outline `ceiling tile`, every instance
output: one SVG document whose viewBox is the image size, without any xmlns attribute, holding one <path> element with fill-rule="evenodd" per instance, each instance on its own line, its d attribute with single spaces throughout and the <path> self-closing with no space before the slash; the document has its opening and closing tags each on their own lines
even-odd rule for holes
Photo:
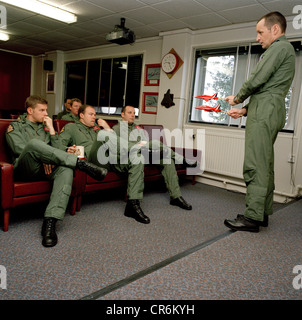
<svg viewBox="0 0 302 320">
<path fill-rule="evenodd" d="M 163 22 L 154 24 L 150 24 L 151 27 L 155 29 L 159 32 L 168 31 L 182 29 L 190 27 L 188 24 L 180 20 L 170 20 Z"/>
<path fill-rule="evenodd" d="M 139 8 L 145 6 L 144 4 L 139 1 L 133 0 L 110 0 L 112 1 L 104 0 L 87 0 L 87 2 L 90 2 L 100 7 L 111 11 L 115 13 L 117 13 L 130 10 Z"/>
<path fill-rule="evenodd" d="M 258 4 L 259 5 L 252 5 L 244 7 L 235 8 L 218 12 L 218 14 L 233 23 L 241 23 L 245 22 L 256 21 L 261 17 L 270 11 L 266 10 L 263 6 Z"/>
<path fill-rule="evenodd" d="M 66 23 L 61 22 L 44 16 L 39 15 L 35 15 L 31 17 L 23 20 L 23 21 L 32 25 L 41 27 L 48 30 L 51 29 L 53 30 L 66 27 Z"/>
<path fill-rule="evenodd" d="M 80 38 L 86 37 L 94 34 L 94 32 L 85 30 L 75 26 L 69 25 L 68 26 L 61 29 L 60 30 L 61 33 L 69 35 Z"/>
<path fill-rule="evenodd" d="M 15 22 L 9 25 L 7 29 L 8 33 L 25 36 L 27 35 L 36 34 L 38 33 L 47 31 L 47 28 L 43 28 L 36 25 L 21 21 L 19 22 Z"/>
<path fill-rule="evenodd" d="M 73 2 L 61 7 L 67 10 L 76 14 L 77 14 L 78 22 L 79 22 L 96 19 L 111 14 L 115 12 L 113 12 L 104 8 L 95 5 L 95 4 L 83 1 L 79 1 L 77 2 Z"/>
<path fill-rule="evenodd" d="M 212 13 L 208 14 L 202 15 L 180 19 L 182 21 L 188 25 L 193 30 L 209 28 L 222 26 L 231 24 L 232 23 L 228 20 L 216 14 Z"/>
<path fill-rule="evenodd" d="M 157 9 L 164 13 L 176 18 L 182 18 L 190 16 L 196 16 L 197 14 L 201 14 L 208 13 L 211 11 L 199 3 L 196 2 L 192 0 L 187 0 L 185 5 L 181 5 L 183 4 L 183 0 L 174 0 L 172 4 L 172 2 L 164 2 L 153 6 Z"/>
<path fill-rule="evenodd" d="M 49 31 L 51 32 L 46 32 L 40 35 L 41 36 L 45 38 L 43 39 L 47 39 L 47 42 L 52 42 L 67 41 L 72 40 L 77 38 L 76 36 L 72 36 L 64 33 L 62 33 L 58 31 Z"/>
<path fill-rule="evenodd" d="M 148 5 L 152 5 L 157 4 L 162 2 L 166 2 L 170 0 L 139 0 L 142 2 Z"/>
<path fill-rule="evenodd" d="M 105 32 L 103 33 L 111 31 L 113 29 L 113 25 L 108 26 L 104 24 L 99 23 L 97 20 L 92 20 L 94 21 L 88 21 L 76 24 L 76 27 L 81 29 L 84 30 L 92 32 L 94 33 Z"/>
<path fill-rule="evenodd" d="M 96 22 L 103 26 L 107 26 L 108 27 L 108 31 L 112 31 L 114 29 L 115 25 L 120 25 L 121 23 L 121 18 L 124 17 L 125 19 L 125 23 L 125 27 L 131 29 L 131 30 L 137 27 L 143 26 L 147 25 L 146 24 L 133 19 L 126 17 L 126 19 L 124 14 L 123 16 L 120 14 L 115 14 L 113 15 L 112 15 L 95 20 L 95 22 Z"/>
<path fill-rule="evenodd" d="M 143 26 L 135 29 L 135 34 L 137 39 L 142 38 L 144 38 L 146 33 L 147 34 L 149 38 L 150 37 L 158 36 L 159 32 L 155 29 L 151 27 L 147 26 Z"/>
<path fill-rule="evenodd" d="M 26 10 L 20 9 L 10 5 L 4 4 L 6 5 L 2 4 L 5 6 L 7 13 L 7 21 L 9 22 L 13 22 L 25 19 L 37 15 L 34 13 L 30 12 Z"/>
<path fill-rule="evenodd" d="M 168 20 L 170 20 L 172 17 L 155 9 L 151 7 L 145 7 L 147 8 L 138 9 L 127 12 L 125 12 L 124 16 L 129 18 L 140 22 L 144 24 L 150 24 L 162 22 Z"/>
<path fill-rule="evenodd" d="M 229 0 L 225 1 L 219 0 L 194 0 L 202 4 L 213 11 L 216 12 L 218 11 L 231 9 L 259 3 L 255 0 Z"/>
</svg>

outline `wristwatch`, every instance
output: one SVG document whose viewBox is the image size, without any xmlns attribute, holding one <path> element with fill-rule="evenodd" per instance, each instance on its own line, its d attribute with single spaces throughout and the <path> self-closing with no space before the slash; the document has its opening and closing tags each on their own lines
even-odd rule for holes
<svg viewBox="0 0 302 320">
<path fill-rule="evenodd" d="M 237 104 L 239 104 L 240 103 L 236 95 L 235 98 L 232 100 Z"/>
</svg>

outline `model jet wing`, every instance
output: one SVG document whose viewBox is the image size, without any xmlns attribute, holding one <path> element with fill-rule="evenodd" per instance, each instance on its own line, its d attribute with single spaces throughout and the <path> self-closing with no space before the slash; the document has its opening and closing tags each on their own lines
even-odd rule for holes
<svg viewBox="0 0 302 320">
<path fill-rule="evenodd" d="M 194 98 L 202 99 L 206 101 L 206 102 L 210 100 L 218 100 L 219 98 L 217 97 L 217 93 L 215 93 L 215 94 L 211 96 L 212 95 L 205 95 L 197 96 Z"/>
<path fill-rule="evenodd" d="M 195 107 L 195 109 L 199 109 L 207 112 L 219 112 L 228 113 L 225 111 L 220 109 L 221 104 L 218 104 L 218 105 L 214 107 L 208 106 L 199 106 Z"/>
</svg>

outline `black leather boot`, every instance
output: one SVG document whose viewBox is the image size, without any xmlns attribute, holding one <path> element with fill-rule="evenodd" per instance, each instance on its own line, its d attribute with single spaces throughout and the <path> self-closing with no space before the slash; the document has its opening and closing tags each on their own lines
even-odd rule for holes
<svg viewBox="0 0 302 320">
<path fill-rule="evenodd" d="M 107 169 L 99 167 L 91 163 L 81 159 L 78 159 L 77 162 L 76 168 L 86 173 L 94 179 L 100 181 L 104 179 L 107 174 Z"/>
<path fill-rule="evenodd" d="M 55 230 L 55 226 L 57 221 L 57 219 L 53 218 L 44 218 L 41 234 L 43 237 L 42 241 L 42 245 L 45 247 L 52 247 L 56 245 L 57 243 L 57 235 Z"/>
<path fill-rule="evenodd" d="M 268 215 L 264 215 L 264 219 L 263 221 L 259 221 L 253 220 L 255 223 L 262 227 L 268 227 L 268 224 L 269 220 Z M 237 218 L 243 217 L 243 215 L 239 214 L 238 213 Z"/>
<path fill-rule="evenodd" d="M 229 228 L 234 231 L 242 231 L 255 232 L 259 232 L 259 224 L 255 220 L 245 217 L 242 215 L 238 215 L 234 220 L 226 219 L 224 222 L 225 225 Z"/>
<path fill-rule="evenodd" d="M 124 216 L 130 217 L 134 218 L 137 221 L 145 224 L 149 224 L 150 223 L 150 219 L 144 214 L 140 206 L 139 200 L 128 200 L 125 210 Z"/>
<path fill-rule="evenodd" d="M 192 210 L 192 206 L 185 201 L 181 195 L 180 197 L 176 198 L 170 200 L 170 204 L 173 205 L 174 205 L 186 210 Z"/>
</svg>

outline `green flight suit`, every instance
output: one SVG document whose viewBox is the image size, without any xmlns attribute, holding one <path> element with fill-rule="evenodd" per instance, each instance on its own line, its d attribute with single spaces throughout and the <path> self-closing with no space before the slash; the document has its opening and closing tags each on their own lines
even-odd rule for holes
<svg viewBox="0 0 302 320">
<path fill-rule="evenodd" d="M 101 130 L 99 126 L 89 127 L 80 122 L 79 120 L 74 123 L 68 123 L 62 130 L 59 136 L 59 143 L 58 147 L 62 149 L 66 146 L 76 145 L 80 145 L 84 146 L 85 155 L 89 161 L 101 167 L 105 168 L 109 171 L 113 171 L 122 174 L 128 175 L 127 195 L 129 200 L 140 200 L 143 198 L 144 182 L 144 164 L 138 160 L 130 161 L 128 154 L 127 141 L 120 141 L 116 136 L 115 132 L 111 131 Z M 104 161 L 101 161 L 100 153 L 102 153 Z M 108 153 L 107 145 L 111 149 Z M 101 138 L 97 138 L 99 134 Z M 104 140 L 109 139 L 107 142 Z"/>
<path fill-rule="evenodd" d="M 70 112 L 62 116 L 61 120 L 72 121 L 78 121 L 79 119 L 79 117 L 75 115 Z"/>
<path fill-rule="evenodd" d="M 56 142 L 56 147 L 60 149 L 64 150 L 68 147 L 73 145 L 80 146 L 84 146 L 85 158 L 88 159 L 93 142 L 96 140 L 98 132 L 100 131 L 100 126 L 89 127 L 85 125 L 81 122 L 77 120 L 73 123 L 67 123 L 62 129 Z"/>
<path fill-rule="evenodd" d="M 120 121 L 117 125 L 113 126 L 113 129 L 119 137 L 127 138 L 129 143 L 133 139 L 137 142 L 136 138 L 140 137 L 139 139 L 143 141 L 147 141 L 146 148 L 152 150 L 157 150 L 159 149 L 168 152 L 169 156 L 165 159 L 156 159 L 152 163 L 157 165 L 161 167 L 162 171 L 161 172 L 164 178 L 167 189 L 169 193 L 171 199 L 177 198 L 181 196 L 178 177 L 175 166 L 175 162 L 178 163 L 183 163 L 184 159 L 182 156 L 172 150 L 167 146 L 157 140 L 149 140 L 146 136 L 144 131 L 138 126 L 134 123 L 126 126 L 124 121 Z"/>
<path fill-rule="evenodd" d="M 57 120 L 61 120 L 63 116 L 64 116 L 70 113 L 70 112 L 65 109 L 66 110 L 62 110 L 64 111 L 58 113 L 56 118 Z"/>
<path fill-rule="evenodd" d="M 26 114 L 21 116 L 19 120 L 11 122 L 6 131 L 6 140 L 11 150 L 14 167 L 14 175 L 18 180 L 29 181 L 34 181 L 46 179 L 53 181 L 53 186 L 50 200 L 46 209 L 44 216 L 61 220 L 64 218 L 65 213 L 72 187 L 73 177 L 73 170 L 76 166 L 77 160 L 76 156 L 55 148 L 51 145 L 54 145 L 58 135 L 50 135 L 48 131 L 45 131 L 42 123 L 34 123 L 27 120 Z M 56 165 L 51 174 L 46 175 L 44 171 L 43 163 Z"/>
<path fill-rule="evenodd" d="M 245 135 L 245 154 L 243 170 L 244 179 L 247 187 L 245 216 L 258 221 L 263 221 L 265 215 L 272 215 L 272 211 L 274 184 L 274 143 L 277 137 L 278 132 L 284 127 L 285 121 L 285 97 L 289 89 L 293 79 L 295 70 L 295 52 L 292 45 L 288 42 L 285 36 L 281 36 L 266 50 L 255 68 L 236 96 L 240 103 L 250 96 L 250 100 L 247 109 L 247 117 Z"/>
</svg>

